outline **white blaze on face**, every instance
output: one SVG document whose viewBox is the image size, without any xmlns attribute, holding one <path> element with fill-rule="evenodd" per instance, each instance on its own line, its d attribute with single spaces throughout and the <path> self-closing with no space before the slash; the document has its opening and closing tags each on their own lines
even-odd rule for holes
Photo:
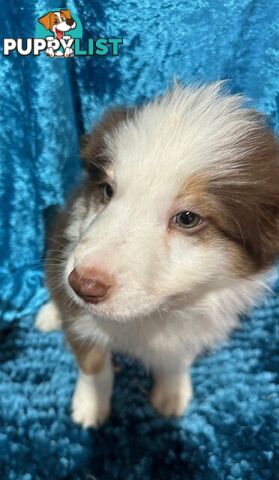
<svg viewBox="0 0 279 480">
<path fill-rule="evenodd" d="M 139 110 L 134 117 L 121 124 L 114 133 L 107 138 L 107 154 L 112 163 L 111 183 L 114 187 L 114 196 L 91 223 L 89 213 L 86 217 L 82 237 L 69 261 L 71 266 L 92 265 L 107 272 L 115 278 L 116 285 L 113 293 L 108 299 L 93 307 L 99 314 L 126 317 L 150 313 L 178 296 L 186 303 L 198 294 L 229 285 L 237 277 L 236 266 L 238 259 L 243 259 L 239 249 L 234 243 L 225 239 L 212 225 L 197 234 L 170 228 L 171 219 L 181 211 L 195 211 L 203 216 L 207 213 L 206 203 L 202 203 L 198 192 L 187 190 L 184 185 L 191 184 L 191 179 L 199 175 L 206 180 L 215 168 L 217 176 L 225 163 L 228 169 L 234 168 L 234 158 L 244 152 L 238 151 L 237 143 L 251 127 L 251 123 L 244 110 L 240 109 L 241 101 L 238 96 L 224 96 L 220 94 L 220 85 L 215 85 L 194 90 L 178 87 L 160 99 Z"/>
</svg>

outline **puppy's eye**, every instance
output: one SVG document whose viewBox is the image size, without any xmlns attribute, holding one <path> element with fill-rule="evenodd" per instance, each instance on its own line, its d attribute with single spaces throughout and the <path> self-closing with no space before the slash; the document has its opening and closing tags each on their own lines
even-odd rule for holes
<svg viewBox="0 0 279 480">
<path fill-rule="evenodd" d="M 62 15 L 61 16 L 61 20 L 64 21 L 67 19 Z"/>
<path fill-rule="evenodd" d="M 188 211 L 184 211 L 179 213 L 172 219 L 174 224 L 182 228 L 187 229 L 191 229 L 195 227 L 201 223 L 202 221 L 201 217 L 197 214 L 193 212 Z"/>
<path fill-rule="evenodd" d="M 56 25 L 58 23 L 58 19 L 59 18 L 55 17 L 54 22 Z"/>
<path fill-rule="evenodd" d="M 109 183 L 107 183 L 103 185 L 103 191 L 104 199 L 108 201 L 113 197 L 113 189 Z"/>
</svg>

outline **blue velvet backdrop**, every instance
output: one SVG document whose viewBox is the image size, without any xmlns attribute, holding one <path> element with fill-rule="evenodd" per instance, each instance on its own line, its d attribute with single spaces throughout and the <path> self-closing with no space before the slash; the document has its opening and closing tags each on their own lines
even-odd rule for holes
<svg viewBox="0 0 279 480">
<path fill-rule="evenodd" d="M 250 322 L 216 353 L 200 361 L 194 369 L 194 378 L 198 380 L 197 401 L 181 423 L 167 422 L 157 418 L 145 401 L 141 388 L 148 388 L 149 381 L 137 367 L 127 364 L 128 372 L 117 384 L 118 395 L 112 420 L 96 437 L 71 425 L 68 409 L 75 373 L 71 356 L 63 349 L 60 334 L 42 335 L 32 329 L 33 315 L 47 296 L 43 283 L 42 262 L 46 220 L 50 206 L 60 204 L 79 176 L 78 146 L 79 135 L 88 128 L 110 104 L 137 103 L 158 93 L 171 84 L 174 75 L 185 83 L 230 78 L 231 90 L 243 92 L 253 99 L 254 105 L 269 116 L 271 125 L 278 130 L 279 63 L 278 58 L 278 0 L 188 0 L 119 1 L 115 0 L 33 1 L 11 2 L 0 0 L 1 22 L 1 37 L 33 37 L 38 17 L 53 7 L 73 9 L 82 21 L 85 37 L 124 37 L 124 43 L 120 57 L 51 59 L 44 56 L 23 58 L 13 54 L 0 60 L 0 290 L 1 326 L 5 327 L 16 319 L 20 320 L 3 338 L 0 349 L 0 415 L 3 428 L 0 432 L 0 465 L 4 479 L 85 478 L 85 472 L 98 473 L 98 479 L 214 479 L 273 480 L 278 477 L 279 465 L 275 454 L 279 440 L 278 412 L 278 361 L 277 348 L 279 297 L 267 299 L 263 307 L 251 314 Z M 224 373 L 218 374 L 220 362 Z"/>
<path fill-rule="evenodd" d="M 42 287 L 42 274 L 38 262 L 44 252 L 44 213 L 49 206 L 62 202 L 65 193 L 72 184 L 78 168 L 77 152 L 79 135 L 84 130 L 88 130 L 104 108 L 116 103 L 134 103 L 150 97 L 170 85 L 174 74 L 183 82 L 230 78 L 232 91 L 241 91 L 253 98 L 255 105 L 269 115 L 274 126 L 278 120 L 276 105 L 279 73 L 276 47 L 278 43 L 278 2 L 273 0 L 269 2 L 253 0 L 210 1 L 162 0 L 140 2 L 132 1 L 103 0 L 67 1 L 67 6 L 75 11 L 82 21 L 85 37 L 119 36 L 125 39 L 120 57 L 60 59 L 51 59 L 44 57 L 21 57 L 14 55 L 1 59 L 0 73 L 1 157 L 0 197 L 1 201 L 0 248 L 1 321 L 9 321 L 35 311 L 46 295 Z M 3 37 L 33 37 L 38 17 L 50 8 L 66 6 L 65 1 L 9 2 L 2 0 Z"/>
</svg>

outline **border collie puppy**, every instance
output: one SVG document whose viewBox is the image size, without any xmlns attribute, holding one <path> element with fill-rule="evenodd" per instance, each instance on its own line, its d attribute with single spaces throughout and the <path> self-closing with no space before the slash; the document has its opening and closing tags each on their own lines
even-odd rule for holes
<svg viewBox="0 0 279 480">
<path fill-rule="evenodd" d="M 216 83 L 207 86 L 185 88 L 178 85 L 161 97 L 139 108 L 114 110 L 106 114 L 93 131 L 85 137 L 81 152 L 85 168 L 84 180 L 62 216 L 58 219 L 49 253 L 48 280 L 53 300 L 41 309 L 37 321 L 38 327 L 45 331 L 61 324 L 79 366 L 79 374 L 72 404 L 73 420 L 85 427 L 101 425 L 109 414 L 113 383 L 112 352 L 123 352 L 138 358 L 154 375 L 154 383 L 150 396 L 153 407 L 164 416 L 181 416 L 193 396 L 189 369 L 198 354 L 222 339 L 237 325 L 239 314 L 246 312 L 269 286 L 274 261 L 279 252 L 279 163 L 278 144 L 259 114 L 244 105 L 241 96 L 222 93 L 222 84 Z"/>
</svg>

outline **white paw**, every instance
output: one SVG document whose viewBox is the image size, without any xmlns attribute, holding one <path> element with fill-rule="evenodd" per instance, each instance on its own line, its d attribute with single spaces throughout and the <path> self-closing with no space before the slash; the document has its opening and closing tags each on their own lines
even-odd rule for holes
<svg viewBox="0 0 279 480">
<path fill-rule="evenodd" d="M 69 57 L 73 56 L 73 49 L 68 47 L 65 49 L 65 57 Z"/>
<path fill-rule="evenodd" d="M 73 398 L 72 403 L 72 418 L 74 422 L 80 425 L 84 428 L 93 427 L 97 427 L 103 424 L 109 415 L 110 413 L 110 395 L 101 394 L 95 390 L 91 384 L 87 384 L 80 378 L 79 378 Z"/>
<path fill-rule="evenodd" d="M 53 48 L 47 48 L 46 51 L 45 51 L 48 56 L 52 57 L 56 56 L 55 55 Z"/>
<path fill-rule="evenodd" d="M 177 382 L 173 383 L 172 381 L 157 381 L 151 392 L 150 399 L 152 405 L 162 416 L 169 417 L 173 416 L 177 417 L 182 415 L 192 398 L 192 389 L 190 379 L 186 377 Z"/>
<path fill-rule="evenodd" d="M 54 303 L 51 301 L 46 304 L 42 306 L 37 315 L 35 323 L 36 328 L 41 331 L 47 332 L 55 330 L 59 330 L 61 327 L 61 318 L 60 313 Z"/>
</svg>

